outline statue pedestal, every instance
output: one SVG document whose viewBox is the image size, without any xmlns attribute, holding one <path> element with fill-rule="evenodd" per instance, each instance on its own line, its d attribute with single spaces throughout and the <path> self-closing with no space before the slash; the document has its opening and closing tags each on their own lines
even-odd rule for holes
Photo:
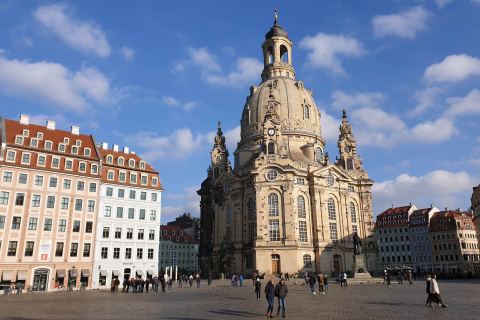
<svg viewBox="0 0 480 320">
<path fill-rule="evenodd" d="M 365 255 L 362 254 L 358 255 L 354 255 L 353 260 L 353 266 L 354 274 L 353 278 L 349 279 L 349 283 L 358 284 L 363 283 L 367 283 L 378 282 L 378 279 L 373 278 L 368 271 L 366 267 L 365 262 L 364 256 Z"/>
</svg>

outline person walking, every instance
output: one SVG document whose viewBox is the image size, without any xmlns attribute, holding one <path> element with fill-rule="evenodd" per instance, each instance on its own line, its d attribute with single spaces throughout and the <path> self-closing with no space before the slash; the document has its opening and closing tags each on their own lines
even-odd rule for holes
<svg viewBox="0 0 480 320">
<path fill-rule="evenodd" d="M 397 275 L 397 280 L 398 284 L 403 284 L 402 278 L 402 274 L 401 271 L 398 271 L 396 277 Z"/>
<path fill-rule="evenodd" d="M 278 304 L 277 315 L 278 317 L 280 313 L 280 309 L 282 312 L 282 317 L 285 318 L 285 299 L 288 293 L 288 288 L 286 284 L 284 279 L 282 278 L 275 288 L 275 294 L 278 298 Z"/>
<path fill-rule="evenodd" d="M 309 278 L 308 279 L 308 283 L 310 287 L 311 292 L 315 295 L 316 294 L 315 289 L 316 278 L 314 274 L 311 274 Z"/>
<path fill-rule="evenodd" d="M 273 284 L 273 280 L 269 280 L 266 286 L 265 287 L 265 294 L 267 301 L 268 305 L 267 312 L 267 317 L 272 318 L 273 318 L 272 314 L 275 295 L 275 288 Z"/>
<path fill-rule="evenodd" d="M 427 299 L 425 305 L 427 307 L 433 307 L 432 304 L 432 295 L 430 290 L 431 284 L 431 278 L 430 274 L 428 274 L 426 280 L 426 287 Z"/>
<path fill-rule="evenodd" d="M 213 274 L 209 273 L 208 274 L 207 282 L 208 286 L 211 286 L 212 280 L 212 275 Z"/>
<path fill-rule="evenodd" d="M 341 275 L 341 286 L 345 286 L 344 287 L 348 286 L 348 282 L 347 281 L 348 277 L 346 273 L 347 272 L 343 272 Z"/>
<path fill-rule="evenodd" d="M 324 276 L 324 295 L 327 290 L 328 292 L 328 278 L 326 274 Z"/>
<path fill-rule="evenodd" d="M 260 299 L 261 285 L 260 279 L 258 277 L 255 282 L 255 288 L 256 298 L 259 299 Z"/>
<path fill-rule="evenodd" d="M 447 306 L 448 305 L 444 304 L 440 295 L 440 293 L 437 281 L 436 280 L 436 275 L 432 275 L 432 277 L 430 280 L 430 291 L 432 295 L 432 300 L 439 304 L 437 305 L 443 307 L 441 308 L 446 308 Z"/>
<path fill-rule="evenodd" d="M 325 294 L 324 289 L 324 277 L 322 273 L 321 272 L 318 276 L 318 283 L 319 289 L 319 293 Z"/>
<path fill-rule="evenodd" d="M 239 279 L 239 286 L 242 287 L 243 285 L 243 281 L 244 279 L 243 274 L 240 274 Z"/>
<path fill-rule="evenodd" d="M 201 278 L 199 274 L 197 272 L 196 277 L 197 288 L 201 288 L 200 287 Z"/>
</svg>

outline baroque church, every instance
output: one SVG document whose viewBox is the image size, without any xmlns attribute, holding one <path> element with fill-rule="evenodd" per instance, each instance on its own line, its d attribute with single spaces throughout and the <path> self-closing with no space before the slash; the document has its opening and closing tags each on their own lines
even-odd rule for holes
<svg viewBox="0 0 480 320">
<path fill-rule="evenodd" d="M 338 156 L 333 162 L 325 151 L 325 142 L 321 133 L 321 115 L 312 96 L 312 91 L 306 88 L 301 80 L 297 80 L 292 62 L 292 43 L 286 31 L 278 23 L 279 16 L 275 15 L 274 25 L 268 32 L 262 45 L 264 65 L 260 85 L 251 87 L 241 117 L 241 139 L 234 153 L 234 164 L 232 168 L 220 122 L 211 153 L 211 165 L 198 193 L 201 197 L 199 263 L 202 272 L 233 273 L 251 274 L 255 272 L 268 275 L 284 273 L 311 272 L 354 272 L 354 247 L 353 237 L 356 232 L 362 242 L 365 265 L 369 270 L 374 270 L 376 253 L 372 232 L 373 224 L 371 190 L 373 183 L 364 169 L 356 148 L 356 141 L 345 111 L 339 129 Z"/>
</svg>

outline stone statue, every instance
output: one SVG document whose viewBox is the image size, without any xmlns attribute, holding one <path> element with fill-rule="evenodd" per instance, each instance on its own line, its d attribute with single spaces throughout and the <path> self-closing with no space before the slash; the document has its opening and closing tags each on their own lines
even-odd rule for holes
<svg viewBox="0 0 480 320">
<path fill-rule="evenodd" d="M 357 233 L 355 232 L 353 236 L 354 246 L 354 254 L 356 255 L 360 255 L 361 253 L 361 240 Z"/>
</svg>

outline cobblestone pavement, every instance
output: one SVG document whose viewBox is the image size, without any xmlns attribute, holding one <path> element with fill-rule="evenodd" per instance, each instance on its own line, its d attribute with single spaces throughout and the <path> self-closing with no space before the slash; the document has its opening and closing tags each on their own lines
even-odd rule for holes
<svg viewBox="0 0 480 320">
<path fill-rule="evenodd" d="M 29 319 L 80 319 L 85 320 L 92 319 L 170 319 L 175 320 L 198 319 L 239 319 L 244 318 L 265 319 L 266 303 L 262 289 L 262 298 L 257 301 L 250 281 L 245 281 L 243 287 L 230 287 L 228 281 L 218 280 L 210 287 L 206 287 L 203 282 L 201 288 L 174 288 L 172 293 L 144 294 L 125 294 L 120 292 L 115 294 L 104 291 L 36 294 L 17 296 L 0 296 L 0 319 L 24 320 Z M 287 319 L 294 319 L 480 319 L 480 281 L 458 281 L 452 282 L 439 280 L 439 285 L 444 302 L 449 305 L 447 309 L 436 307 L 432 309 L 423 307 L 426 299 L 424 282 L 417 282 L 412 285 L 400 285 L 394 284 L 389 288 L 381 284 L 361 285 L 351 285 L 343 289 L 338 284 L 332 283 L 326 295 L 312 295 L 305 286 L 293 285 L 293 281 L 288 282 L 289 292 L 287 299 Z"/>
</svg>

